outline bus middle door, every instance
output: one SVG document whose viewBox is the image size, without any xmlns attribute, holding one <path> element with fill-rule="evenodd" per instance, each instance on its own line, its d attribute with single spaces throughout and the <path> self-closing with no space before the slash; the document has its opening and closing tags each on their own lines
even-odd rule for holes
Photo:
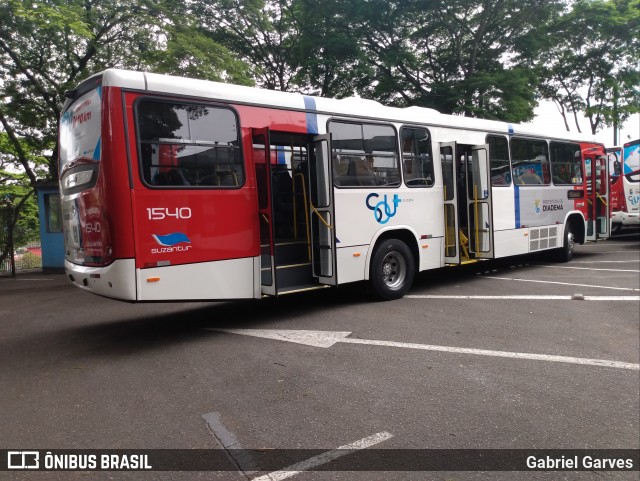
<svg viewBox="0 0 640 481">
<path fill-rule="evenodd" d="M 261 293 L 274 296 L 277 294 L 275 255 L 275 244 L 273 222 L 273 210 L 271 188 L 271 158 L 269 140 L 269 128 L 262 129 L 251 129 L 253 150 L 252 151 L 256 178 L 258 201 L 258 220 L 260 228 L 260 263 Z"/>
<path fill-rule="evenodd" d="M 493 237 L 492 204 L 491 190 L 489 144 L 472 146 L 471 151 L 471 162 L 467 177 L 467 202 L 469 225 L 470 249 L 474 254 L 476 258 L 494 258 Z"/>
<path fill-rule="evenodd" d="M 331 141 L 330 134 L 314 136 L 310 154 L 309 171 L 309 190 L 310 194 L 309 213 L 311 228 L 311 247 L 313 276 L 317 277 L 319 283 L 327 285 L 337 285 L 335 215 L 333 199 L 333 184 L 331 162 Z"/>
<path fill-rule="evenodd" d="M 465 261 L 469 259 L 469 254 L 466 246 L 466 242 L 460 243 L 459 232 L 459 223 L 457 205 L 458 202 L 456 185 L 457 179 L 457 171 L 455 157 L 456 147 L 456 143 L 440 143 L 440 153 L 443 181 L 444 219 L 445 223 L 444 236 L 444 258 L 446 264 L 459 264 L 461 261 L 458 246 L 462 247 Z"/>
</svg>

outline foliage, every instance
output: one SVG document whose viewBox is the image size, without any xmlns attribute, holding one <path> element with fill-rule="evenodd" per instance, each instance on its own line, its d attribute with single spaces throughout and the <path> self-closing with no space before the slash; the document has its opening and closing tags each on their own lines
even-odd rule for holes
<svg viewBox="0 0 640 481">
<path fill-rule="evenodd" d="M 198 30 L 195 18 L 178 2 L 159 2 L 127 0 L 37 0 L 27 3 L 17 0 L 9 0 L 0 7 L 0 73 L 4 80 L 0 86 L 0 121 L 18 152 L 18 138 L 26 139 L 30 146 L 42 156 L 48 153 L 42 160 L 48 169 L 46 176 L 50 181 L 57 178 L 56 160 L 57 156 L 56 140 L 58 120 L 65 92 L 92 73 L 111 67 L 138 69 L 151 69 L 167 73 L 197 76 L 210 79 L 250 83 L 246 68 L 225 48 L 216 44 Z M 19 159 L 32 184 L 39 178 L 34 168 L 19 151 Z"/>
<path fill-rule="evenodd" d="M 595 134 L 601 127 L 623 122 L 632 114 L 640 111 L 640 93 L 638 89 L 640 52 L 638 29 L 640 25 L 640 0 L 576 0 L 572 9 L 547 26 L 548 45 L 537 60 L 543 81 L 540 90 L 542 97 L 552 100 L 558 105 L 567 125 L 566 112 L 574 114 L 577 129 L 577 113 L 584 113 L 590 120 L 591 133 Z"/>
</svg>

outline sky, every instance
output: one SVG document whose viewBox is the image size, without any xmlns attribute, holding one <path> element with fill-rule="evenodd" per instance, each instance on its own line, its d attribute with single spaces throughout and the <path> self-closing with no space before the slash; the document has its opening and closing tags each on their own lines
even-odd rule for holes
<svg viewBox="0 0 640 481">
<path fill-rule="evenodd" d="M 562 117 L 555 105 L 550 101 L 542 101 L 535 111 L 536 116 L 532 123 L 527 124 L 546 130 L 550 129 L 565 132 L 566 130 Z M 636 113 L 629 118 L 623 125 L 618 136 L 618 146 L 626 142 L 640 138 L 640 113 Z M 595 140 L 602 143 L 607 147 L 613 147 L 613 128 L 604 128 L 595 135 Z M 582 133 L 591 136 L 590 132 L 590 127 L 588 119 L 579 115 L 579 122 Z M 571 132 L 577 132 L 572 115 L 568 119 Z"/>
</svg>

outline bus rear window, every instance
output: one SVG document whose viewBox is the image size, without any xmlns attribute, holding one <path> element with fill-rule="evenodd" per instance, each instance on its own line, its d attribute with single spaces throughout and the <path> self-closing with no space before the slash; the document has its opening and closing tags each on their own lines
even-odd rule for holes
<svg viewBox="0 0 640 481">
<path fill-rule="evenodd" d="M 136 109 L 138 128 L 138 137 L 142 176 L 145 183 L 151 186 L 170 187 L 238 187 L 244 183 L 244 172 L 239 147 L 238 124 L 235 114 L 229 109 L 196 104 L 176 103 L 146 99 L 139 102 Z"/>
<path fill-rule="evenodd" d="M 73 102 L 60 118 L 59 140 L 60 172 L 64 172 L 66 166 L 75 161 L 81 159 L 98 162 L 101 157 L 101 88 L 99 87 L 86 93 Z"/>
</svg>

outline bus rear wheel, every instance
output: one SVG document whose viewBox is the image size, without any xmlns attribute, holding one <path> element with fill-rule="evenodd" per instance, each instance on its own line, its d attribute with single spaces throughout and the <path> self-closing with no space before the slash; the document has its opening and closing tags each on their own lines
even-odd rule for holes
<svg viewBox="0 0 640 481">
<path fill-rule="evenodd" d="M 415 275 L 415 266 L 413 256 L 408 246 L 402 241 L 395 239 L 389 239 L 384 241 L 379 245 L 374 253 L 371 263 L 370 270 L 370 280 L 375 296 L 381 300 L 391 300 L 398 299 L 404 296 L 411 286 Z"/>
</svg>

